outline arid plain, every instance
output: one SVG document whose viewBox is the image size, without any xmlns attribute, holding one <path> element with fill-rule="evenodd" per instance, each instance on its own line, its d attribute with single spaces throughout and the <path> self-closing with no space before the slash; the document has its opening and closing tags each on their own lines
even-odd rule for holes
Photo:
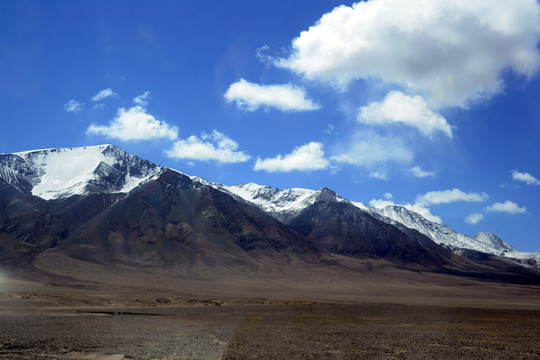
<svg viewBox="0 0 540 360">
<path fill-rule="evenodd" d="M 402 268 L 380 260 L 354 260 L 333 256 L 332 261 L 340 265 L 328 266 L 261 261 L 258 268 L 226 268 L 201 266 L 160 268 L 97 264 L 65 257 L 59 252 L 51 251 L 39 256 L 32 266 L 3 269 L 0 281 L 0 358 L 5 359 L 487 359 L 540 359 L 540 285 L 531 278 L 518 284 L 498 279 L 483 279 Z"/>
</svg>

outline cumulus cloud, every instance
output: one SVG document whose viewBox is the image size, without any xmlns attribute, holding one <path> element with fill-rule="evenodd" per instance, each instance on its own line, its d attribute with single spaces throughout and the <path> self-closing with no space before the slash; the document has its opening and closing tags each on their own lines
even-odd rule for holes
<svg viewBox="0 0 540 360">
<path fill-rule="evenodd" d="M 296 148 L 289 154 L 283 155 L 280 154 L 273 158 L 262 159 L 258 158 L 254 167 L 254 170 L 258 171 L 263 170 L 267 172 L 285 172 L 294 171 L 311 172 L 311 171 L 327 169 L 330 165 L 329 161 L 325 157 L 323 149 L 323 144 L 316 142 L 312 142 Z"/>
<path fill-rule="evenodd" d="M 515 203 L 511 201 L 506 201 L 502 203 L 498 202 L 486 208 L 487 213 L 488 212 L 502 212 L 512 214 L 522 214 L 527 212 L 527 211 L 526 207 L 520 207 Z"/>
<path fill-rule="evenodd" d="M 64 104 L 64 110 L 68 112 L 72 112 L 77 113 L 81 111 L 83 106 L 81 103 L 75 100 L 71 100 Z"/>
<path fill-rule="evenodd" d="M 483 220 L 484 216 L 482 213 L 474 213 L 469 215 L 465 218 L 465 222 L 469 224 L 474 225 L 478 223 Z"/>
<path fill-rule="evenodd" d="M 371 168 L 389 163 L 409 163 L 413 160 L 414 156 L 412 149 L 407 146 L 402 139 L 395 137 L 391 137 L 383 136 L 371 131 L 356 131 L 348 140 L 336 145 L 333 151 L 334 155 L 331 158 L 334 162 Z"/>
<path fill-rule="evenodd" d="M 242 79 L 230 85 L 229 89 L 225 92 L 224 96 L 227 101 L 236 103 L 237 107 L 245 111 L 255 111 L 262 107 L 265 108 L 275 108 L 282 111 L 309 111 L 318 109 L 321 107 L 314 103 L 309 99 L 306 98 L 306 94 L 304 89 L 289 84 L 281 85 L 259 85 Z"/>
<path fill-rule="evenodd" d="M 435 132 L 440 132 L 452 139 L 452 129 L 444 117 L 430 110 L 427 104 L 421 96 L 409 96 L 397 91 L 391 91 L 382 102 L 373 102 L 366 106 L 361 107 L 359 110 L 357 120 L 362 123 L 376 125 L 385 125 L 395 123 L 400 123 L 415 128 L 424 135 L 431 138 Z"/>
<path fill-rule="evenodd" d="M 109 97 L 113 97 L 118 95 L 117 94 L 109 88 L 108 88 L 98 92 L 93 98 L 92 96 L 92 102 L 98 102 L 103 100 Z"/>
<path fill-rule="evenodd" d="M 158 120 L 145 109 L 140 106 L 135 106 L 128 109 L 122 108 L 118 109 L 116 116 L 108 125 L 104 126 L 93 124 L 86 130 L 88 134 L 102 135 L 108 138 L 117 139 L 122 141 L 137 140 L 148 140 L 166 138 L 164 139 L 175 140 L 178 136 L 178 130 L 176 126 L 172 126 L 162 121 Z"/>
<path fill-rule="evenodd" d="M 533 185 L 540 186 L 540 180 L 539 180 L 532 175 L 528 173 L 523 173 L 513 169 L 512 174 L 512 179 L 516 181 L 520 181 L 525 183 L 528 185 Z"/>
<path fill-rule="evenodd" d="M 490 198 L 486 193 L 480 193 L 470 192 L 466 193 L 459 189 L 455 188 L 450 190 L 436 191 L 432 191 L 427 193 L 423 195 L 418 195 L 416 199 L 416 203 L 420 204 L 429 205 L 442 204 L 456 202 L 483 202 Z"/>
<path fill-rule="evenodd" d="M 530 77 L 539 69 L 540 61 L 537 45 L 540 34 L 540 6 L 536 0 L 509 1 L 505 0 L 446 0 L 436 1 L 414 0 L 370 0 L 356 3 L 351 6 L 340 6 L 325 14 L 312 26 L 292 41 L 291 53 L 289 57 L 274 60 L 275 65 L 295 72 L 309 79 L 331 83 L 343 89 L 354 79 L 378 79 L 385 83 L 397 85 L 425 98 L 430 107 L 435 109 L 446 106 L 467 107 L 472 101 L 491 96 L 502 90 L 501 71 L 508 70 L 522 76 Z"/>
<path fill-rule="evenodd" d="M 422 178 L 431 177 L 435 176 L 435 172 L 427 171 L 423 170 L 420 166 L 415 166 L 411 168 L 410 167 L 409 171 L 412 175 L 418 178 Z"/>
<path fill-rule="evenodd" d="M 144 94 L 138 96 L 133 99 L 134 104 L 137 105 L 144 107 L 146 107 L 148 104 L 148 98 L 150 94 L 150 91 L 145 91 Z"/>
<path fill-rule="evenodd" d="M 391 198 L 384 197 L 386 198 L 384 199 L 373 199 L 369 202 L 370 206 L 371 206 L 375 208 L 382 209 L 387 206 L 393 206 L 397 205 L 396 203 L 391 200 Z"/>
<path fill-rule="evenodd" d="M 251 157 L 247 154 L 241 151 L 236 151 L 239 147 L 238 143 L 215 129 L 211 134 L 202 133 L 201 137 L 195 136 L 191 136 L 184 140 L 180 140 L 175 142 L 172 147 L 164 152 L 167 157 L 174 159 L 186 159 L 204 161 L 214 161 L 221 164 L 232 163 L 239 163 L 248 161 Z"/>
</svg>

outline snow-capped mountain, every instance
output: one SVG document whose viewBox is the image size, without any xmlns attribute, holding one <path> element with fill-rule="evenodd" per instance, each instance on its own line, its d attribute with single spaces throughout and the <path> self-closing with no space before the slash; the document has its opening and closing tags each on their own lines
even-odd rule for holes
<svg viewBox="0 0 540 360">
<path fill-rule="evenodd" d="M 370 207 L 364 204 L 358 203 L 354 204 L 365 209 L 373 215 L 388 223 L 399 223 L 409 228 L 414 229 L 424 234 L 430 238 L 436 243 L 447 246 L 455 252 L 459 254 L 462 249 L 470 250 L 503 257 L 527 266 L 538 268 L 540 267 L 540 253 L 532 253 L 519 251 L 493 234 L 486 232 L 481 232 L 472 237 L 458 233 L 453 230 L 446 225 L 433 222 L 426 219 L 419 214 L 401 206 L 391 205 L 380 208 Z"/>
<path fill-rule="evenodd" d="M 174 170 L 160 167 L 112 145 L 99 145 L 86 147 L 38 150 L 0 155 L 0 204 L 6 208 L 0 214 L 0 231 L 27 244 L 39 244 L 43 248 L 64 242 L 87 243 L 89 238 L 105 236 L 102 241 L 109 245 L 111 240 L 129 242 L 134 233 L 150 242 L 170 246 L 170 240 L 189 244 L 202 234 L 211 239 L 221 232 L 245 249 L 286 248 L 305 253 L 324 251 L 354 256 L 381 257 L 395 260 L 412 259 L 441 264 L 451 261 L 446 248 L 459 255 L 463 249 L 503 257 L 537 269 L 540 262 L 540 254 L 520 252 L 491 233 L 480 233 L 473 237 L 457 233 L 445 225 L 428 221 L 420 215 L 401 206 L 373 207 L 357 202 L 351 202 L 327 188 L 312 190 L 299 188 L 283 189 L 252 183 L 230 186 L 210 182 L 198 177 L 190 177 Z M 79 200 L 63 202 L 60 208 L 48 207 L 34 201 L 70 199 L 72 195 L 79 195 Z M 81 239 L 78 234 L 85 234 L 89 229 L 96 229 L 88 239 Z M 114 226 L 126 225 L 112 232 L 110 218 L 116 218 Z M 443 251 L 429 244 L 433 242 L 443 246 Z M 100 198 L 90 198 L 85 195 L 104 195 Z M 121 213 L 114 213 L 110 207 L 114 206 Z M 56 214 L 51 223 L 50 211 Z M 31 206 L 23 207 L 23 202 L 28 202 Z M 266 236 L 259 232 L 265 227 Z M 147 223 L 147 230 L 140 227 Z M 107 210 L 107 216 L 99 216 Z"/>
<path fill-rule="evenodd" d="M 0 177 L 8 183 L 23 192 L 27 192 L 46 200 L 88 193 L 126 193 L 146 181 L 155 177 L 160 172 L 161 168 L 149 162 L 132 155 L 113 145 L 100 145 L 77 148 L 47 149 L 0 155 Z"/>
<path fill-rule="evenodd" d="M 418 231 L 426 235 L 439 244 L 443 244 L 454 249 L 465 248 L 472 250 L 488 253 L 501 256 L 510 251 L 516 250 L 502 241 L 494 235 L 489 233 L 480 233 L 474 237 L 470 237 L 463 234 L 457 233 L 446 225 L 433 222 L 426 219 L 419 214 L 401 206 L 391 205 L 381 208 L 369 207 L 363 204 L 358 204 L 358 206 L 363 206 L 366 210 L 375 216 L 379 216 L 382 220 L 388 223 L 392 223 L 396 222 Z"/>
<path fill-rule="evenodd" d="M 540 253 L 534 253 L 520 252 L 491 233 L 482 232 L 472 237 L 456 232 L 446 225 L 433 222 L 426 219 L 421 215 L 402 206 L 392 205 L 381 208 L 372 207 L 359 202 L 350 202 L 357 207 L 384 222 L 393 225 L 401 225 L 416 230 L 425 235 L 438 244 L 446 246 L 456 252 L 461 249 L 465 249 L 503 257 L 534 267 L 540 266 Z M 246 201 L 251 203 L 280 220 L 285 222 L 290 219 L 310 205 L 314 204 L 326 189 L 322 189 L 317 191 L 299 188 L 279 189 L 253 183 L 231 186 L 209 183 L 217 188 L 228 191 Z M 331 191 L 334 201 L 341 202 L 349 202 L 335 193 Z"/>
<path fill-rule="evenodd" d="M 313 190 L 298 188 L 282 189 L 274 188 L 269 186 L 252 183 L 232 186 L 221 186 L 222 189 L 241 198 L 246 201 L 253 204 L 281 221 L 286 222 L 290 219 L 309 206 L 320 200 L 340 202 L 348 202 L 330 189 L 324 188 L 317 191 Z"/>
</svg>

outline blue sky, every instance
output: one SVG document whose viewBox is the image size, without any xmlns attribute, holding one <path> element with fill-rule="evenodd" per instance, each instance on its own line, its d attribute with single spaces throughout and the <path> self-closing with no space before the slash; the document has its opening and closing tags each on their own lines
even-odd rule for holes
<svg viewBox="0 0 540 360">
<path fill-rule="evenodd" d="M 72 147 L 111 143 L 155 163 L 228 185 L 253 182 L 281 188 L 296 187 L 316 189 L 325 186 L 351 200 L 379 206 L 391 203 L 404 205 L 469 236 L 481 231 L 491 231 L 521 251 L 540 251 L 540 72 L 540 6 L 536 0 L 502 1 L 426 0 L 372 0 L 360 3 L 336 1 L 46 1 L 5 1 L 0 2 L 0 153 L 55 147 Z"/>
</svg>

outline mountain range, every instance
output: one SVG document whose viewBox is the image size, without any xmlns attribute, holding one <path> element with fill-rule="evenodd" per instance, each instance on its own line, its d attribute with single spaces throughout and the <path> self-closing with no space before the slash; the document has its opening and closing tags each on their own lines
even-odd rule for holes
<svg viewBox="0 0 540 360">
<path fill-rule="evenodd" d="M 512 276 L 539 279 L 540 253 L 521 253 L 491 233 L 480 233 L 473 237 L 457 233 L 445 225 L 428 221 L 419 214 L 400 206 L 373 207 L 345 199 L 328 188 L 313 190 L 297 188 L 281 189 L 252 183 L 230 186 L 215 183 L 151 163 L 112 145 L 38 150 L 0 155 L 0 262 L 12 266 L 23 264 L 31 265 L 44 254 L 58 252 L 69 258 L 100 264 L 120 263 L 129 266 L 179 266 L 184 268 L 257 269 L 262 262 L 294 267 L 297 262 L 323 266 L 350 259 L 371 259 L 382 260 L 402 268 L 469 275 L 480 277 Z"/>
</svg>

